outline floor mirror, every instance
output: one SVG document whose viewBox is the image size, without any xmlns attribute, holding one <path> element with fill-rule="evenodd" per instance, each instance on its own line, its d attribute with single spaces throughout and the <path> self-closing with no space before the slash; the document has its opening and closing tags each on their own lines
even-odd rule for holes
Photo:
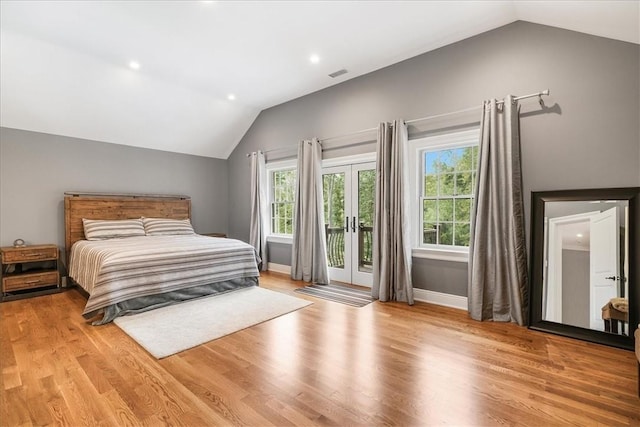
<svg viewBox="0 0 640 427">
<path fill-rule="evenodd" d="M 640 187 L 532 192 L 531 239 L 531 283 L 529 328 L 632 350 L 634 343 L 633 334 L 640 320 L 640 280 L 638 268 L 640 264 Z"/>
</svg>

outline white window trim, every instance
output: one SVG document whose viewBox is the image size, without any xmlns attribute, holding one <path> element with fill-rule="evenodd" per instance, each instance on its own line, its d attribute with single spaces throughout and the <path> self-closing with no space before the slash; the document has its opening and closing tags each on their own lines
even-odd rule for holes
<svg viewBox="0 0 640 427">
<path fill-rule="evenodd" d="M 271 209 L 273 185 L 272 178 L 272 172 L 282 170 L 296 169 L 297 165 L 297 159 L 286 159 L 288 160 L 275 161 L 266 163 L 267 179 L 267 197 L 269 208 L 269 231 L 267 235 L 267 241 L 270 242 L 292 244 L 293 242 L 292 236 L 271 233 Z"/>
<path fill-rule="evenodd" d="M 468 247 L 460 250 L 450 249 L 440 249 L 421 247 L 416 247 L 412 249 L 412 257 L 417 258 L 431 259 L 455 262 L 468 262 L 469 258 L 469 254 Z"/>
<path fill-rule="evenodd" d="M 288 169 L 295 169 L 297 166 L 297 161 L 294 157 L 293 159 L 282 160 L 270 162 L 266 162 L 266 169 L 268 173 L 275 170 Z"/>
<path fill-rule="evenodd" d="M 369 152 L 371 153 L 366 153 L 339 157 L 327 159 L 323 159 L 322 164 L 323 168 L 348 165 L 354 164 L 367 163 L 376 161 L 376 152 Z"/>
<path fill-rule="evenodd" d="M 276 234 L 271 234 L 267 235 L 267 241 L 271 243 L 273 243 L 292 244 L 293 240 L 292 236 Z"/>
<path fill-rule="evenodd" d="M 455 247 L 445 248 L 434 246 L 422 246 L 420 237 L 422 226 L 420 219 L 418 202 L 420 198 L 421 178 L 422 159 L 419 152 L 425 149 L 431 149 L 435 150 L 460 147 L 479 143 L 479 127 L 468 130 L 414 139 L 409 141 L 410 175 L 411 215 L 411 229 L 412 257 L 458 262 L 468 262 L 470 250 L 466 247 Z"/>
</svg>

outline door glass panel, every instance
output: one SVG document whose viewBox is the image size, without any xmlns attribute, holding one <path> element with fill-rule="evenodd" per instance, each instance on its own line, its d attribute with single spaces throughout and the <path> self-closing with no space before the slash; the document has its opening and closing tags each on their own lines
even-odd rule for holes
<svg viewBox="0 0 640 427">
<path fill-rule="evenodd" d="M 325 228 L 327 240 L 327 255 L 329 267 L 338 268 L 344 268 L 345 262 L 345 226 L 346 222 L 345 213 L 345 173 L 339 173 L 323 174 L 323 196 L 324 206 Z"/>
<path fill-rule="evenodd" d="M 375 170 L 362 170 L 358 172 L 358 216 L 359 220 L 358 235 L 358 271 L 367 272 L 372 272 L 372 254 L 373 232 L 374 201 L 375 189 Z"/>
</svg>

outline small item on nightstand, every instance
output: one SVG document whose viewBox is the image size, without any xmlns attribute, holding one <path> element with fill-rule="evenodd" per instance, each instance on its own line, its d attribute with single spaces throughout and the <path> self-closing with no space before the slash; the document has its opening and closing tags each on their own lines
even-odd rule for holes
<svg viewBox="0 0 640 427">
<path fill-rule="evenodd" d="M 16 247 L 25 247 L 26 245 L 24 240 L 22 239 L 16 239 L 15 241 L 14 239 L 13 246 Z"/>
</svg>

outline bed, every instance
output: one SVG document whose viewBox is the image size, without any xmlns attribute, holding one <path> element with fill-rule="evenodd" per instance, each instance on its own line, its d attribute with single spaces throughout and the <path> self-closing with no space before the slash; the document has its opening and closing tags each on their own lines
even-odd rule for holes
<svg viewBox="0 0 640 427">
<path fill-rule="evenodd" d="M 252 246 L 238 240 L 196 235 L 190 225 L 190 199 L 185 196 L 104 195 L 100 194 L 85 195 L 65 193 L 65 240 L 70 280 L 84 291 L 88 300 L 82 315 L 89 319 L 95 319 L 95 325 L 111 322 L 116 317 L 153 309 L 186 300 L 258 285 L 259 272 L 258 267 L 259 260 Z"/>
</svg>

